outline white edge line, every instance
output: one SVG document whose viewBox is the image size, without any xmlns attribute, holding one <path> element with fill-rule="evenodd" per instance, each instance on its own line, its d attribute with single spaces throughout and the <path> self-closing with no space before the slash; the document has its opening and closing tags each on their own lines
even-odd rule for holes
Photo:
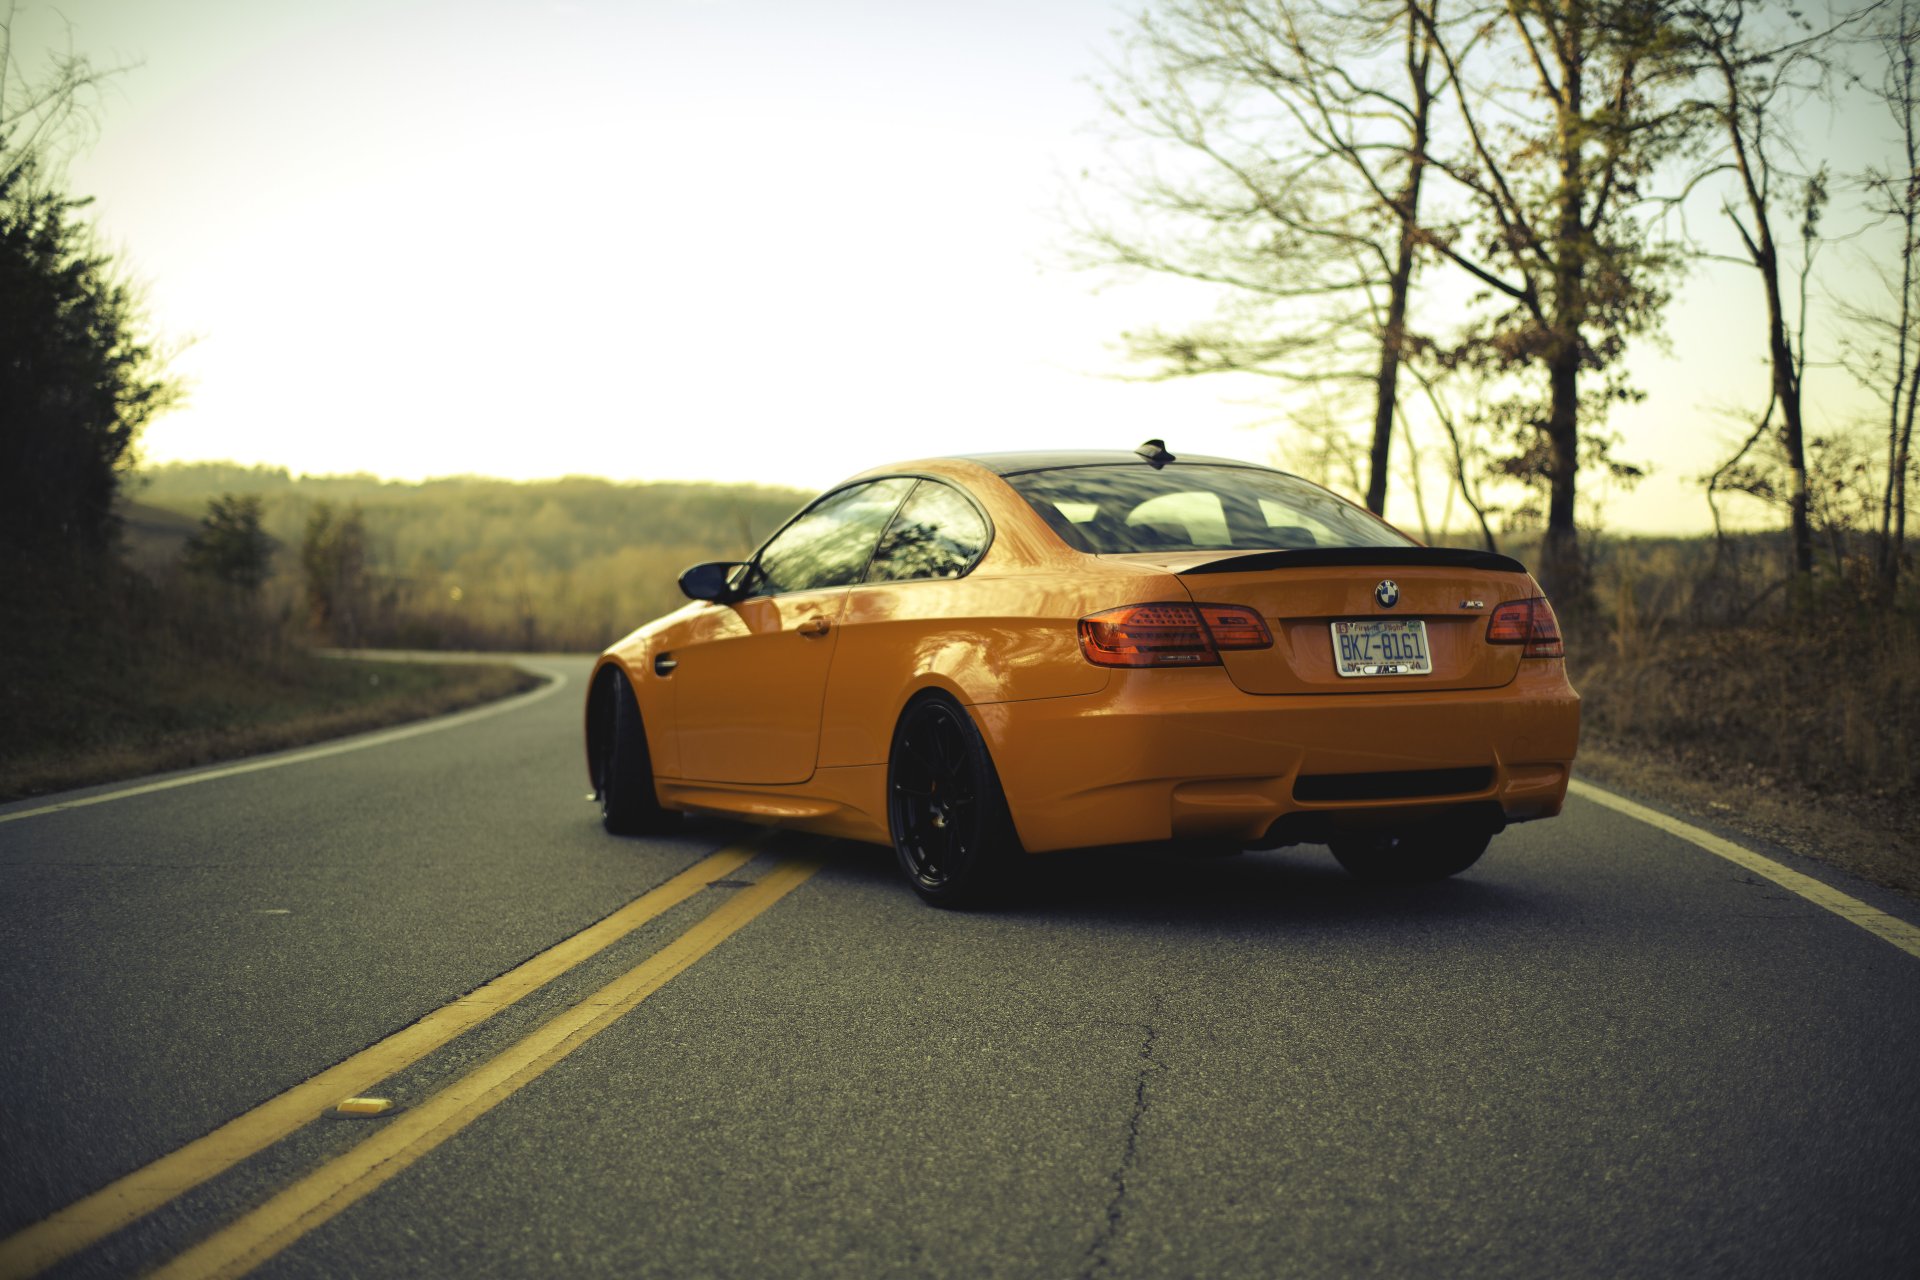
<svg viewBox="0 0 1920 1280">
<path fill-rule="evenodd" d="M 1568 785 L 1572 793 L 1664 831 L 1757 874 L 1860 927 L 1916 957 L 1920 957 L 1920 927 L 1859 901 L 1819 880 L 1796 871 L 1722 837 L 1575 778 Z"/>
<path fill-rule="evenodd" d="M 507 699 L 468 710 L 416 722 L 388 730 L 359 735 L 312 748 L 301 749 L 42 806 L 0 814 L 0 824 L 221 779 L 344 754 L 462 725 L 524 707 L 559 691 L 570 682 L 564 673 L 522 666 L 545 678 L 543 686 Z"/>
</svg>

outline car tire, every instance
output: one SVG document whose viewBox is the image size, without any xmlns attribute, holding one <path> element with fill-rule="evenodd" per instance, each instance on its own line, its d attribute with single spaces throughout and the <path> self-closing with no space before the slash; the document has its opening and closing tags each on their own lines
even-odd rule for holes
<svg viewBox="0 0 1920 1280">
<path fill-rule="evenodd" d="M 978 907 L 1004 900 L 1023 854 L 990 753 L 969 713 L 945 695 L 928 694 L 910 703 L 898 720 L 891 745 L 887 778 L 889 827 L 898 863 L 909 884 L 927 903 L 946 908 Z"/>
<path fill-rule="evenodd" d="M 1418 833 L 1368 833 L 1348 835 L 1329 841 L 1330 850 L 1343 868 L 1358 880 L 1377 883 L 1418 883 L 1435 881 L 1459 874 L 1477 862 L 1489 845 L 1492 834 L 1483 828 L 1442 828 Z"/>
<path fill-rule="evenodd" d="M 643 835 L 663 832 L 675 825 L 681 815 L 658 804 L 643 723 L 632 688 L 624 675 L 615 670 L 604 683 L 610 704 L 596 783 L 601 803 L 603 825 L 608 832 L 618 835 Z"/>
</svg>

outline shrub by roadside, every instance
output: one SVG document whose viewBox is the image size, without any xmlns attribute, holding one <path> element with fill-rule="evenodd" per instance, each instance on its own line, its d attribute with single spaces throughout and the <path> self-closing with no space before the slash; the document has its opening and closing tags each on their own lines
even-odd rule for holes
<svg viewBox="0 0 1920 1280">
<path fill-rule="evenodd" d="M 1920 786 L 1920 623 L 1890 612 L 1867 623 L 1840 618 L 1825 624 L 1668 629 L 1656 636 L 1615 627 L 1604 642 L 1578 651 L 1575 669 L 1589 731 L 1620 744 L 1638 742 L 1684 759 L 1750 770 L 1761 787 L 1786 782 L 1816 793 L 1888 798 Z"/>
</svg>

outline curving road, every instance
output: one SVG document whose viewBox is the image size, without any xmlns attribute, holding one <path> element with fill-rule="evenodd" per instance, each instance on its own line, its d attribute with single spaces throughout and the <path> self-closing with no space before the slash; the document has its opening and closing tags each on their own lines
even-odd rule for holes
<svg viewBox="0 0 1920 1280">
<path fill-rule="evenodd" d="M 587 659 L 530 659 L 569 684 L 442 728 L 383 736 L 128 794 L 112 787 L 0 808 L 0 1080 L 0 1274 L 116 1275 L 170 1264 L 161 1274 L 751 1276 L 1911 1276 L 1920 1270 L 1920 971 L 1915 904 L 1769 849 L 1758 852 L 1846 896 L 1824 905 L 1615 808 L 1574 797 L 1562 819 L 1509 831 L 1468 877 L 1419 890 L 1361 888 L 1317 848 L 1191 862 L 1117 853 L 1048 862 L 1020 907 L 982 916 L 928 910 L 896 878 L 886 851 L 699 821 L 667 839 L 624 842 L 601 833 L 578 755 L 578 702 Z M 389 1099 L 394 1110 L 355 1118 L 331 1110 L 349 1093 Z"/>
</svg>

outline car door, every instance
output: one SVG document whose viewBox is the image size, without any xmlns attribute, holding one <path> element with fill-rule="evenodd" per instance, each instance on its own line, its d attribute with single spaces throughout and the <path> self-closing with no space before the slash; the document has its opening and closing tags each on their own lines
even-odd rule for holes
<svg viewBox="0 0 1920 1280">
<path fill-rule="evenodd" d="M 953 485 L 924 477 L 899 509 L 879 544 L 863 582 L 850 590 L 845 601 L 822 716 L 819 764 L 826 767 L 878 764 L 886 761 L 903 678 L 929 666 L 953 670 L 954 632 L 968 633 L 993 605 L 993 590 L 969 591 L 961 581 L 981 559 L 991 541 L 991 526 L 979 506 Z M 963 644 L 958 647 L 974 654 L 980 644 Z"/>
<path fill-rule="evenodd" d="M 752 784 L 792 784 L 810 778 L 816 763 L 823 697 L 847 589 L 864 574 L 881 532 L 914 482 L 907 477 L 851 485 L 823 496 L 770 540 L 743 573 L 741 598 L 729 604 L 713 604 L 696 616 L 686 638 L 671 651 L 680 775 L 695 780 Z"/>
</svg>

